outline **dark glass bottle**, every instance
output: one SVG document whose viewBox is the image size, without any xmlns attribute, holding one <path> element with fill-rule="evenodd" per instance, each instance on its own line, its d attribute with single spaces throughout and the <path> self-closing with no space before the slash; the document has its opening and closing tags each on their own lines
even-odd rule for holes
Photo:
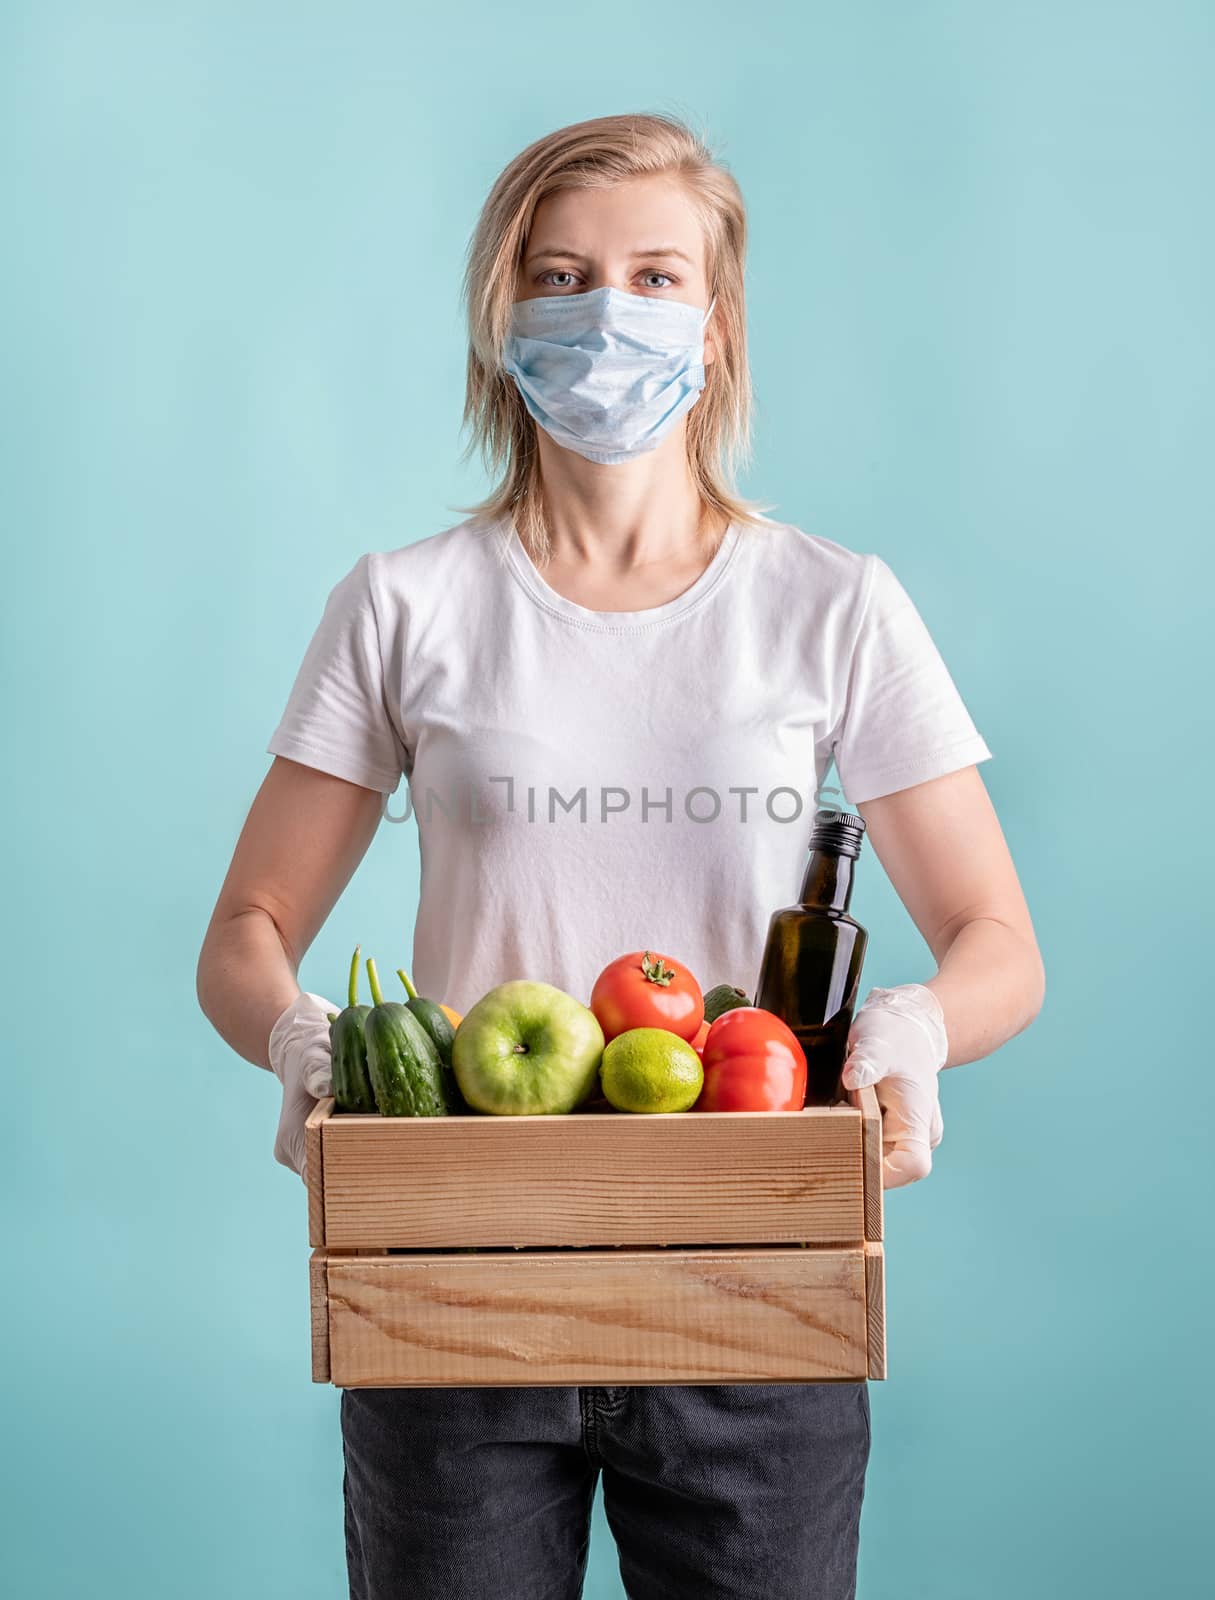
<svg viewBox="0 0 1215 1600">
<path fill-rule="evenodd" d="M 840 811 L 819 811 L 816 815 L 799 903 L 772 913 L 756 993 L 756 1005 L 774 1013 L 791 1028 L 805 1051 L 808 1068 L 806 1105 L 827 1105 L 847 1098 L 840 1081 L 867 942 L 867 931 L 847 913 L 865 824 L 860 816 Z"/>
</svg>

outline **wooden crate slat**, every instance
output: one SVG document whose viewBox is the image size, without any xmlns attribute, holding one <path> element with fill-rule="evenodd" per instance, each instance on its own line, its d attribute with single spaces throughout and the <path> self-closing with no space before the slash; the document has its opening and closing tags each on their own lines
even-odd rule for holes
<svg viewBox="0 0 1215 1600">
<path fill-rule="evenodd" d="M 324 1218 L 323 1141 L 322 1131 L 325 1123 L 332 1117 L 335 1103 L 331 1096 L 318 1101 L 305 1123 L 305 1141 L 309 1230 L 309 1241 L 314 1247 L 326 1244 Z"/>
<path fill-rule="evenodd" d="M 330 1116 L 323 1120 L 324 1242 L 332 1247 L 387 1246 L 410 1248 L 678 1244 L 860 1243 L 867 1231 L 861 1115 L 848 1105 L 793 1113 L 753 1113 L 425 1119 Z"/>
<path fill-rule="evenodd" d="M 883 1176 L 882 1123 L 881 1108 L 874 1087 L 870 1085 L 860 1090 L 848 1091 L 849 1099 L 861 1111 L 862 1125 L 863 1172 L 865 1219 L 864 1239 L 878 1242 L 884 1238 L 884 1199 Z"/>
<path fill-rule="evenodd" d="M 324 1249 L 314 1249 L 310 1261 L 311 1340 L 313 1382 L 329 1382 L 331 1378 L 329 1332 L 329 1311 L 327 1285 L 327 1257 Z"/>
<path fill-rule="evenodd" d="M 868 1376 L 872 1379 L 885 1379 L 887 1375 L 886 1356 L 884 1246 L 879 1242 L 866 1240 L 864 1246 L 865 1260 L 868 1327 Z"/>
<path fill-rule="evenodd" d="M 458 1385 L 855 1380 L 868 1376 L 872 1357 L 866 1251 L 862 1244 L 849 1248 L 578 1251 L 347 1257 L 326 1252 L 330 1378 L 337 1386 Z"/>
</svg>

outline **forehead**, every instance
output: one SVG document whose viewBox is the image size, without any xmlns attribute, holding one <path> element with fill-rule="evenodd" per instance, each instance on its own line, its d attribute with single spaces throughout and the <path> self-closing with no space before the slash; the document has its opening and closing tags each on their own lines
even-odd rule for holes
<svg viewBox="0 0 1215 1600">
<path fill-rule="evenodd" d="M 659 246 L 673 246 L 684 252 L 696 266 L 703 265 L 704 243 L 699 218 L 686 191 L 680 181 L 664 174 L 624 180 L 607 188 L 564 189 L 545 197 L 535 210 L 524 259 L 531 259 L 537 252 L 556 249 L 591 258 L 603 258 L 655 251 Z"/>
</svg>

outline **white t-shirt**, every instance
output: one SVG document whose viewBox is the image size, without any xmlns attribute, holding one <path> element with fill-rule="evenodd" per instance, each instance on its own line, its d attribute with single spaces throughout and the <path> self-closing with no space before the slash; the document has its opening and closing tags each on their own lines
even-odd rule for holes
<svg viewBox="0 0 1215 1600">
<path fill-rule="evenodd" d="M 546 981 L 587 1002 L 597 973 L 619 954 L 649 948 L 687 966 L 704 988 L 727 981 L 753 993 L 771 911 L 797 899 L 820 786 L 833 756 L 847 800 L 830 791 L 817 802 L 831 808 L 866 801 L 987 759 L 991 755 L 911 599 L 885 562 L 788 524 L 732 525 L 708 567 L 690 588 L 666 604 L 630 613 L 593 612 L 549 588 L 507 520 L 473 518 L 391 552 L 364 554 L 333 589 L 267 750 L 389 795 L 405 775 L 410 786 L 390 815 L 412 810 L 420 838 L 421 888 L 410 971 L 420 992 L 464 1011 L 490 987 L 515 977 Z"/>
</svg>

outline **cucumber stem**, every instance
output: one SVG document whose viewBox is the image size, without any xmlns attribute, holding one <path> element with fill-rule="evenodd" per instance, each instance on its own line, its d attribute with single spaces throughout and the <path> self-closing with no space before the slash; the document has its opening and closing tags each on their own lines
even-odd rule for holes
<svg viewBox="0 0 1215 1600">
<path fill-rule="evenodd" d="M 348 1004 L 352 1007 L 358 1003 L 357 993 L 358 973 L 361 950 L 361 946 L 356 945 L 349 970 L 348 991 Z"/>
<path fill-rule="evenodd" d="M 404 986 L 410 999 L 415 999 L 419 998 L 418 993 L 407 973 L 402 969 L 397 969 L 397 974 Z"/>
<path fill-rule="evenodd" d="M 379 982 L 374 958 L 367 958 L 366 965 L 373 1002 L 377 1007 L 383 1003 L 383 998 Z"/>
<path fill-rule="evenodd" d="M 334 1012 L 330 1012 L 326 1014 L 330 1024 L 337 1020 L 338 1013 Z"/>
</svg>

